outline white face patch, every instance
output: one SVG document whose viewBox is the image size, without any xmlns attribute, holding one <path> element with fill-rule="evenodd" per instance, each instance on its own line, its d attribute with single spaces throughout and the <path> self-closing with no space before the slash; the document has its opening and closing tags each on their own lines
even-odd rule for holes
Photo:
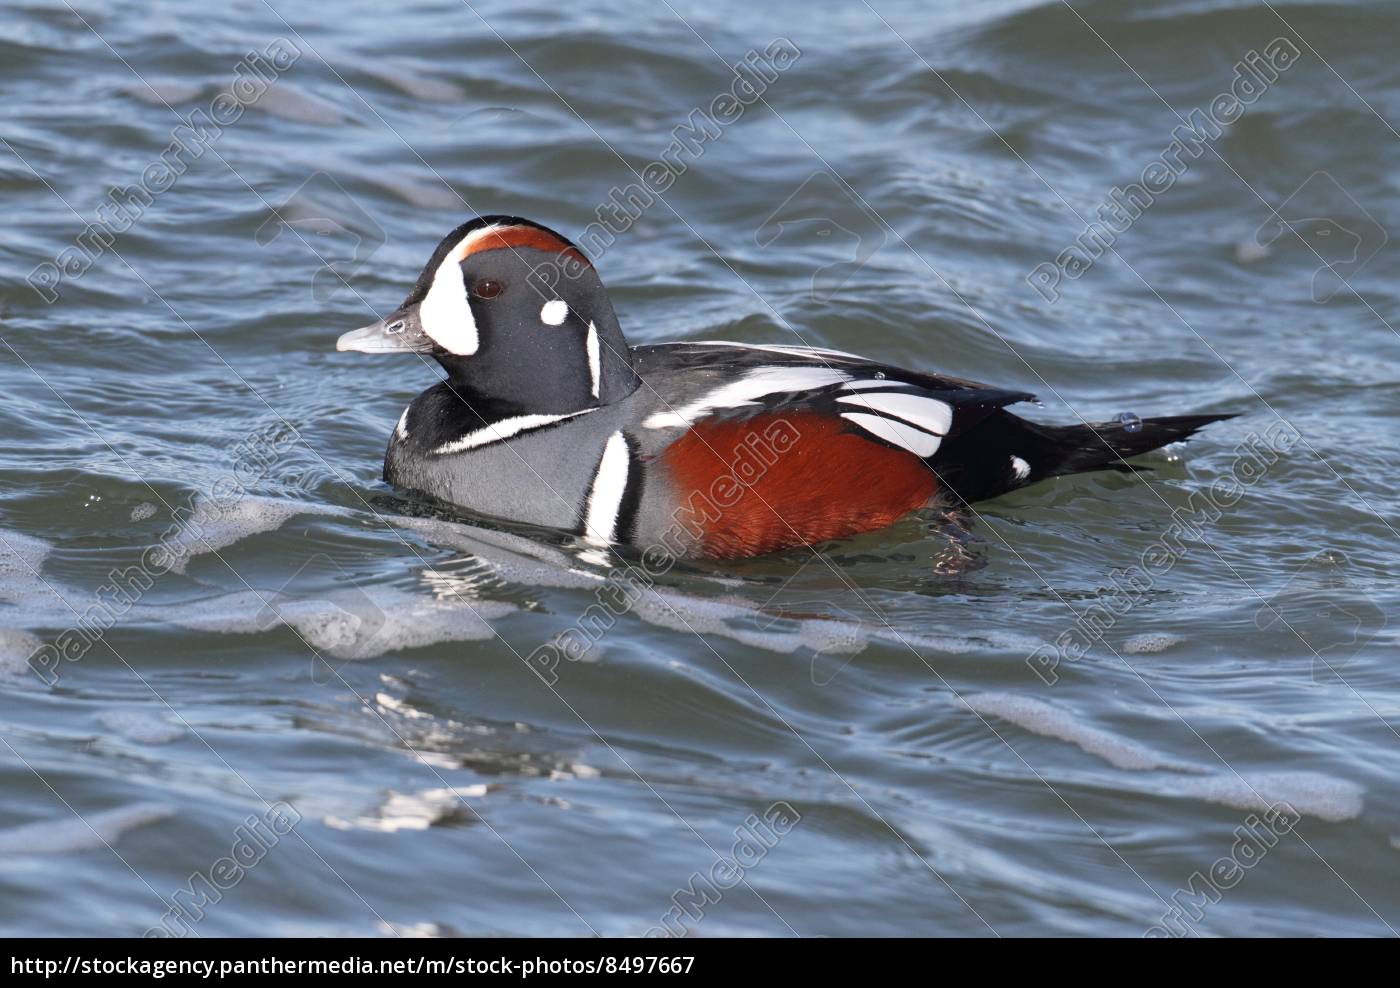
<svg viewBox="0 0 1400 988">
<path fill-rule="evenodd" d="M 568 314 L 568 304 L 562 300 L 556 299 L 545 303 L 540 312 L 541 321 L 547 325 L 558 326 L 564 322 Z"/>
<path fill-rule="evenodd" d="M 420 324 L 427 335 L 451 354 L 466 356 L 476 353 L 480 345 L 479 333 L 471 310 L 460 262 L 479 239 L 497 232 L 502 227 L 491 225 L 474 231 L 462 239 L 445 257 L 434 274 L 429 290 L 419 307 Z"/>
</svg>

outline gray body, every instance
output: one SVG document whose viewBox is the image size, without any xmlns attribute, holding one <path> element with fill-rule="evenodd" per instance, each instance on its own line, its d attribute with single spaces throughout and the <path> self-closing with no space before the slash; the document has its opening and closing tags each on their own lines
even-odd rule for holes
<svg viewBox="0 0 1400 988">
<path fill-rule="evenodd" d="M 423 492 L 483 515 L 582 533 L 584 514 L 606 443 L 613 434 L 622 430 L 636 451 L 632 468 L 643 473 L 631 542 L 642 546 L 655 544 L 664 536 L 674 539 L 676 509 L 683 502 L 656 458 L 685 431 L 686 427 L 648 428 L 641 424 L 651 415 L 683 407 L 713 389 L 725 379 L 721 369 L 687 366 L 678 347 L 635 347 L 631 357 L 642 384 L 623 399 L 565 420 L 456 453 L 438 454 L 431 451 L 451 440 L 423 421 L 436 400 L 455 400 L 471 406 L 471 396 L 454 393 L 446 381 L 424 393 L 409 406 L 401 429 L 396 428 L 385 457 L 385 480 L 395 486 Z M 693 545 L 694 537 L 682 529 L 681 542 Z"/>
</svg>

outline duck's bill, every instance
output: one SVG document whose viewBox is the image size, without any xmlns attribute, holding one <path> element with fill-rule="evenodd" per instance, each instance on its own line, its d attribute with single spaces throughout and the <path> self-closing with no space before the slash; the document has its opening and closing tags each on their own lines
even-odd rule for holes
<svg viewBox="0 0 1400 988">
<path fill-rule="evenodd" d="M 370 353 L 401 353 L 406 352 L 427 353 L 433 350 L 433 342 L 422 329 L 417 305 L 396 311 L 385 319 L 367 326 L 345 333 L 337 339 L 336 350 L 341 351 L 352 351 Z"/>
</svg>

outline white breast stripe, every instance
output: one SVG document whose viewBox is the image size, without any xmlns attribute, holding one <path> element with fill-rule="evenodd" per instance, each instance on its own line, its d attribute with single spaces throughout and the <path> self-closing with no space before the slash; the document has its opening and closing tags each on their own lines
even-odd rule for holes
<svg viewBox="0 0 1400 988">
<path fill-rule="evenodd" d="M 456 453 L 504 440 L 519 433 L 576 417 L 597 410 L 592 408 L 565 414 L 533 414 L 504 419 L 468 433 L 460 438 L 437 447 L 431 453 L 439 455 Z"/>
<path fill-rule="evenodd" d="M 595 324 L 590 320 L 586 342 L 587 356 L 592 386 L 591 390 L 594 398 L 598 398 L 600 394 L 600 365 L 599 340 Z"/>
<path fill-rule="evenodd" d="M 849 380 L 849 374 L 826 368 L 774 366 L 756 369 L 737 381 L 712 390 L 694 401 L 678 409 L 654 413 L 646 418 L 643 423 L 646 428 L 655 429 L 687 427 L 715 409 L 740 407 L 754 403 L 755 399 L 772 394 L 818 389 Z"/>
<path fill-rule="evenodd" d="M 470 306 L 460 264 L 474 243 L 500 229 L 500 225 L 490 225 L 472 232 L 462 239 L 445 257 L 434 274 L 432 282 L 419 310 L 420 322 L 425 333 L 450 353 L 464 356 L 474 354 L 480 346 L 479 335 Z"/>
<path fill-rule="evenodd" d="M 1027 461 L 1018 456 L 1013 455 L 1010 459 L 1011 466 L 1016 480 L 1024 479 L 1030 474 L 1031 470 L 1030 466 Z"/>
<path fill-rule="evenodd" d="M 600 464 L 589 493 L 584 528 L 584 540 L 599 545 L 607 545 L 615 539 L 617 521 L 627 484 L 630 466 L 630 458 L 624 433 L 619 431 L 612 434 L 605 447 Z"/>
<path fill-rule="evenodd" d="M 842 418 L 849 420 L 882 440 L 905 449 L 922 458 L 932 456 L 940 446 L 941 439 L 911 426 L 875 415 L 861 413 L 850 412 L 841 414 Z"/>
<path fill-rule="evenodd" d="M 951 427 L 953 410 L 948 403 L 934 398 L 915 394 L 902 394 L 869 393 L 840 397 L 836 401 L 859 406 L 867 410 L 893 416 L 940 436 L 946 435 Z"/>
</svg>

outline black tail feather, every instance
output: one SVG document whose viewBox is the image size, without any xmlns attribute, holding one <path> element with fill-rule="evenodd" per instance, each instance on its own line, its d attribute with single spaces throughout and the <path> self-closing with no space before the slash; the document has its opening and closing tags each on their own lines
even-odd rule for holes
<svg viewBox="0 0 1400 988">
<path fill-rule="evenodd" d="M 1235 417 L 1235 414 L 1204 414 L 1148 418 L 1125 423 L 1120 421 L 1074 426 L 1032 426 L 1048 441 L 1051 456 L 1042 477 L 1060 476 L 1089 471 L 1112 469 L 1130 472 L 1133 468 L 1123 461 L 1174 442 L 1185 440 L 1210 423 Z"/>
<path fill-rule="evenodd" d="M 1209 423 L 1234 418 L 1235 414 L 1210 414 L 1148 418 L 1070 426 L 1051 426 L 1030 422 L 1002 409 L 945 445 L 934 466 L 946 486 L 964 502 L 981 501 L 1049 478 L 1100 470 L 1130 472 L 1147 469 L 1124 461 L 1173 442 L 1185 440 Z"/>
</svg>

